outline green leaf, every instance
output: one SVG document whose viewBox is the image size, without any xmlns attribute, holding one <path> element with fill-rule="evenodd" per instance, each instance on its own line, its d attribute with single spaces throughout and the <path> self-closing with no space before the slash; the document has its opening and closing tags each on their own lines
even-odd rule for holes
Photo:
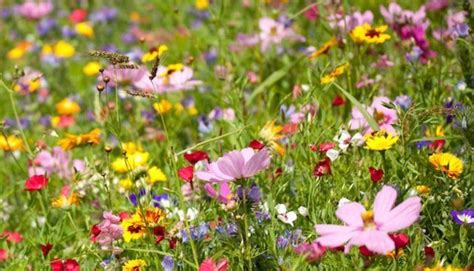
<svg viewBox="0 0 474 271">
<path fill-rule="evenodd" d="M 339 85 L 337 83 L 333 83 L 344 95 L 348 99 L 352 102 L 361 113 L 368 123 L 372 130 L 376 131 L 380 130 L 380 128 L 374 118 L 370 115 L 362 104 L 353 96 Z"/>
</svg>

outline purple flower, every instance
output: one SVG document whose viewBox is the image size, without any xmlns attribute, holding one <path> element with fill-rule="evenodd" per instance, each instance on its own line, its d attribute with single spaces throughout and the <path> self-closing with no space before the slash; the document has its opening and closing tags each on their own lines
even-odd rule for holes
<svg viewBox="0 0 474 271">
<path fill-rule="evenodd" d="M 474 226 L 474 209 L 465 209 L 467 210 L 457 211 L 454 210 L 450 213 L 455 223 L 462 225 L 463 224 Z"/>
<path fill-rule="evenodd" d="M 52 29 L 57 26 L 56 20 L 55 20 L 51 18 L 47 18 L 42 20 L 38 23 L 36 28 L 39 35 L 39 36 L 43 36 L 45 35 Z"/>
<path fill-rule="evenodd" d="M 403 109 L 405 110 L 409 108 L 411 106 L 412 102 L 412 100 L 410 96 L 406 95 L 400 95 L 395 98 L 394 103 L 399 106 Z"/>
<path fill-rule="evenodd" d="M 365 23 L 372 24 L 373 20 L 373 13 L 370 11 L 366 11 L 363 13 L 357 11 L 353 13 L 345 16 L 340 14 L 330 15 L 328 18 L 329 23 L 332 28 L 338 28 L 342 33 L 346 33 L 352 31 L 356 27 Z"/>
<path fill-rule="evenodd" d="M 94 12 L 90 15 L 90 20 L 94 22 L 107 22 L 111 21 L 115 19 L 117 15 L 117 9 L 113 8 L 103 8 L 99 10 Z"/>
<path fill-rule="evenodd" d="M 161 265 L 165 271 L 172 271 L 174 267 L 174 261 L 172 257 L 170 256 L 165 256 L 162 261 L 161 264 Z"/>
<path fill-rule="evenodd" d="M 277 247 L 281 249 L 284 248 L 286 248 L 288 246 L 289 242 L 288 238 L 287 238 L 284 236 L 279 236 L 277 239 Z"/>
<path fill-rule="evenodd" d="M 237 234 L 238 232 L 238 228 L 236 224 L 232 223 L 228 224 L 227 223 L 226 230 L 227 234 L 232 236 Z"/>
</svg>

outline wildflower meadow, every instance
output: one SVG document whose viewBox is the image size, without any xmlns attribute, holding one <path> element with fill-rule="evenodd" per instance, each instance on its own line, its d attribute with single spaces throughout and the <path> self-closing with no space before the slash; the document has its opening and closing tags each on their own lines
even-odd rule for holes
<svg viewBox="0 0 474 271">
<path fill-rule="evenodd" d="M 316 270 L 474 270 L 474 2 L 470 0 L 154 0 L 106 1 L 0 0 L 0 270 L 42 270 L 65 271 L 94 270 L 197 270 L 201 271 Z"/>
</svg>

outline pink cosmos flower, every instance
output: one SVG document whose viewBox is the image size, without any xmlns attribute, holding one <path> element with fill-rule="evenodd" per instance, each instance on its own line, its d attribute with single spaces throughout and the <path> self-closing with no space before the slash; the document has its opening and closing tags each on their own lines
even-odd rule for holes
<svg viewBox="0 0 474 271">
<path fill-rule="evenodd" d="M 199 179 L 211 182 L 228 182 L 244 178 L 250 178 L 269 166 L 271 159 L 268 152 L 265 148 L 257 152 L 256 152 L 251 148 L 245 148 L 239 151 L 235 150 L 230 152 L 212 163 L 206 165 L 206 170 L 196 172 L 195 174 Z"/>
<path fill-rule="evenodd" d="M 230 189 L 230 185 L 227 183 L 220 183 L 219 186 L 219 190 L 217 191 L 214 187 L 214 185 L 210 183 L 206 183 L 203 188 L 206 192 L 208 196 L 216 199 L 220 202 L 226 204 L 230 202 L 233 198 L 233 195 L 231 190 Z"/>
<path fill-rule="evenodd" d="M 344 16 L 340 14 L 330 15 L 328 18 L 329 23 L 332 28 L 338 28 L 342 33 L 346 33 L 352 31 L 356 27 L 365 23 L 372 24 L 373 20 L 373 13 L 370 11 L 366 11 L 362 13 L 358 11 L 354 12 L 354 13 Z"/>
<path fill-rule="evenodd" d="M 397 118 L 396 110 L 385 107 L 382 103 L 388 103 L 391 101 L 386 97 L 375 97 L 370 107 L 366 108 L 369 114 L 372 115 L 377 122 L 380 128 L 391 134 L 395 134 L 395 130 L 392 124 L 394 124 Z M 372 130 L 368 124 L 366 120 L 362 114 L 358 109 L 354 107 L 352 111 L 352 118 L 349 123 L 350 129 L 354 130 L 358 129 L 362 129 L 364 134 L 370 133 Z"/>
<path fill-rule="evenodd" d="M 18 10 L 19 14 L 27 18 L 28 19 L 33 19 L 31 20 L 39 19 L 49 14 L 53 9 L 53 5 L 51 1 L 36 1 L 28 0 L 19 6 L 18 5 Z"/>
<path fill-rule="evenodd" d="M 114 87 L 116 84 L 121 85 L 130 85 L 134 86 L 140 81 L 145 78 L 149 81 L 148 74 L 148 70 L 144 67 L 140 66 L 136 69 L 121 69 L 117 67 L 115 68 L 111 65 L 105 69 L 103 73 L 103 78 L 100 74 L 100 81 L 106 76 L 110 78 L 109 86 Z"/>
<path fill-rule="evenodd" d="M 305 41 L 304 37 L 297 34 L 289 27 L 285 26 L 285 23 L 279 22 L 267 17 L 259 19 L 259 25 L 260 31 L 259 36 L 261 44 L 261 51 L 265 51 L 273 44 L 279 44 L 285 39 L 297 41 Z"/>
<path fill-rule="evenodd" d="M 348 252 L 353 245 L 358 246 L 365 246 L 372 252 L 385 255 L 395 249 L 395 242 L 390 238 L 389 233 L 395 232 L 406 228 L 415 223 L 419 217 L 421 209 L 421 199 L 415 196 L 407 199 L 393 209 L 397 197 L 397 193 L 395 189 L 389 186 L 383 186 L 376 196 L 373 207 L 373 211 L 367 211 L 362 204 L 355 202 L 346 203 L 338 208 L 335 215 L 346 224 L 344 225 L 321 224 L 315 225 L 315 230 L 321 236 L 316 239 L 321 245 L 334 248 L 339 246 L 346 245 L 345 251 Z"/>
<path fill-rule="evenodd" d="M 228 268 L 228 264 L 227 259 L 224 258 L 219 261 L 220 262 L 215 262 L 213 259 L 209 258 L 207 258 L 207 259 L 203 261 L 199 267 L 198 271 L 226 271 Z"/>
<path fill-rule="evenodd" d="M 202 84 L 202 81 L 196 80 L 193 79 L 193 71 L 190 67 L 184 66 L 180 64 L 175 64 L 167 67 L 161 66 L 158 67 L 157 76 L 152 80 L 149 79 L 148 76 L 144 76 L 133 85 L 139 89 L 150 91 L 158 93 L 173 92 L 184 90 L 190 90 Z"/>
</svg>

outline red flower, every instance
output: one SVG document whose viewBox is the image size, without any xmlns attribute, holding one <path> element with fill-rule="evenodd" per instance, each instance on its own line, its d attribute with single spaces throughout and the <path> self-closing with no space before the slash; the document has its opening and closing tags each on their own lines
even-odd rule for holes
<svg viewBox="0 0 474 271">
<path fill-rule="evenodd" d="M 336 143 L 330 142 L 324 142 L 319 145 L 319 151 L 323 153 L 326 152 L 331 149 L 335 147 L 336 145 Z"/>
<path fill-rule="evenodd" d="M 443 148 L 445 144 L 445 140 L 437 140 L 433 141 L 429 146 L 431 150 L 435 151 L 439 152 Z"/>
<path fill-rule="evenodd" d="M 298 124 L 296 123 L 288 123 L 284 125 L 282 131 L 283 134 L 293 134 L 297 132 L 298 130 Z"/>
<path fill-rule="evenodd" d="M 255 150 L 260 150 L 264 148 L 266 146 L 261 142 L 260 141 L 253 139 L 255 140 L 253 140 L 249 143 L 249 147 L 250 147 Z"/>
<path fill-rule="evenodd" d="M 193 152 L 184 154 L 184 158 L 191 164 L 194 165 L 198 162 L 202 160 L 208 160 L 209 158 L 207 153 L 203 151 L 195 151 Z"/>
<path fill-rule="evenodd" d="M 100 227 L 99 229 L 98 224 L 96 224 L 92 226 L 91 231 L 91 239 L 94 243 L 95 242 L 97 237 L 101 232 Z"/>
<path fill-rule="evenodd" d="M 156 237 L 156 244 L 158 244 L 163 240 L 165 239 L 166 232 L 164 227 L 160 226 L 158 226 L 153 229 L 153 232 Z"/>
<path fill-rule="evenodd" d="M 326 158 L 318 162 L 318 163 L 315 167 L 313 173 L 314 176 L 318 176 L 318 177 L 331 174 L 331 172 L 330 159 L 326 157 Z"/>
<path fill-rule="evenodd" d="M 168 242 L 169 244 L 169 248 L 171 249 L 175 249 L 177 244 L 177 239 L 175 238 L 171 238 L 171 240 L 170 238 Z"/>
<path fill-rule="evenodd" d="M 424 249 L 424 253 L 426 258 L 430 260 L 435 257 L 435 252 L 433 248 L 429 246 L 425 246 Z"/>
<path fill-rule="evenodd" d="M 43 175 L 35 175 L 31 177 L 25 182 L 25 189 L 31 192 L 40 190 L 47 186 L 48 182 L 48 178 Z"/>
<path fill-rule="evenodd" d="M 5 230 L 1 235 L 0 233 L 0 238 L 7 238 L 5 239 L 9 242 L 15 243 L 19 243 L 23 241 L 23 238 L 21 234 L 17 232 L 14 232 Z"/>
<path fill-rule="evenodd" d="M 376 255 L 371 251 L 364 245 L 364 246 L 359 247 L 359 251 L 362 255 L 368 257 Z"/>
<path fill-rule="evenodd" d="M 401 233 L 399 234 L 389 234 L 390 238 L 394 241 L 396 249 L 402 249 L 406 247 L 409 244 L 410 240 L 408 236 L 405 234 Z"/>
<path fill-rule="evenodd" d="M 332 102 L 332 106 L 335 107 L 341 106 L 345 104 L 345 99 L 344 101 L 343 97 L 339 96 L 335 96 Z"/>
<path fill-rule="evenodd" d="M 127 212 L 121 212 L 117 215 L 120 217 L 120 221 L 122 221 L 130 216 Z"/>
<path fill-rule="evenodd" d="M 77 23 L 81 22 L 85 20 L 87 16 L 87 11 L 83 9 L 75 9 L 69 16 L 69 20 L 73 23 Z"/>
<path fill-rule="evenodd" d="M 72 259 L 68 259 L 64 261 L 60 259 L 55 258 L 50 262 L 50 266 L 52 270 L 53 271 L 80 271 L 80 266 L 76 260 Z"/>
<path fill-rule="evenodd" d="M 8 259 L 8 254 L 6 249 L 0 249 L 0 262 L 5 261 Z"/>
<path fill-rule="evenodd" d="M 194 171 L 193 166 L 187 166 L 189 167 L 184 167 L 179 169 L 178 172 L 178 176 L 184 180 L 184 181 L 188 182 L 192 182 L 193 178 L 193 173 Z"/>
<path fill-rule="evenodd" d="M 369 171 L 372 182 L 377 183 L 382 179 L 384 175 L 384 171 L 381 169 L 376 169 L 373 167 L 369 167 Z"/>
<path fill-rule="evenodd" d="M 41 250 L 44 257 L 48 257 L 47 256 L 52 248 L 53 246 L 52 244 L 48 243 L 46 244 L 41 244 L 40 247 L 41 245 Z"/>
</svg>

